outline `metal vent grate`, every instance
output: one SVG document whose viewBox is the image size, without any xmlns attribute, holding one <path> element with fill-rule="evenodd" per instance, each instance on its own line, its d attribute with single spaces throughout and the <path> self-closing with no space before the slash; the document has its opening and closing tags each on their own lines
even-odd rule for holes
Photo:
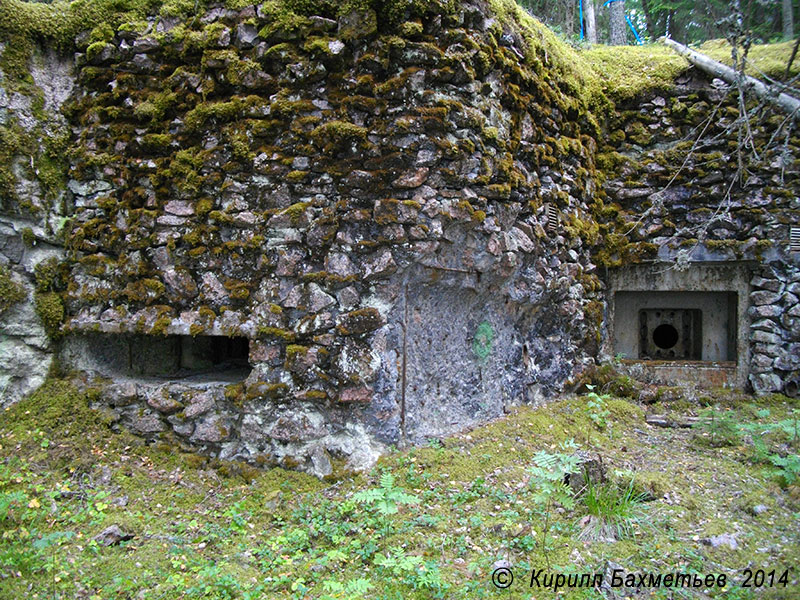
<svg viewBox="0 0 800 600">
<path fill-rule="evenodd" d="M 796 252 L 800 252 L 800 226 L 791 226 L 790 229 L 790 251 Z"/>
<path fill-rule="evenodd" d="M 557 207 L 549 203 L 546 207 L 546 230 L 550 233 L 555 232 L 557 228 L 559 220 L 559 212 Z"/>
</svg>

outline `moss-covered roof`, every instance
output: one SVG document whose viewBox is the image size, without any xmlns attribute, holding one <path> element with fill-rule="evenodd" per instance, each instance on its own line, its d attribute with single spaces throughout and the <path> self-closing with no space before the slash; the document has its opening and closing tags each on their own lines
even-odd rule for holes
<svg viewBox="0 0 800 600">
<path fill-rule="evenodd" d="M 788 41 L 779 43 L 755 45 L 750 48 L 747 58 L 748 62 L 747 74 L 761 79 L 765 75 L 774 79 L 783 80 L 795 41 Z M 698 51 L 718 61 L 728 65 L 732 65 L 731 46 L 726 40 L 709 40 L 697 48 Z M 790 78 L 800 74 L 800 56 L 794 62 L 790 72 Z"/>
<path fill-rule="evenodd" d="M 528 50 L 523 60 L 539 71 L 544 67 L 561 82 L 570 95 L 580 98 L 585 106 L 597 109 L 607 105 L 606 98 L 622 101 L 635 97 L 648 89 L 667 88 L 688 66 L 688 62 L 670 50 L 659 45 L 617 47 L 601 46 L 578 52 L 565 43 L 512 0 L 489 0 L 487 13 L 493 13 L 497 20 L 496 26 L 521 36 Z M 128 27 L 148 16 L 195 18 L 201 15 L 212 5 L 238 10 L 252 4 L 252 0 L 223 0 L 217 3 L 205 0 L 57 0 L 50 4 L 17 0 L 4 0 L 0 5 L 0 40 L 12 40 L 0 59 L 0 66 L 7 75 L 22 71 L 18 62 L 28 54 L 25 41 L 38 39 L 49 42 L 63 50 L 71 50 L 78 33 L 107 25 L 115 29 Z M 339 3 L 323 0 L 269 0 L 259 9 L 265 14 L 272 14 L 277 22 L 285 22 L 315 15 L 335 18 L 352 10 L 373 9 L 377 16 L 379 29 L 391 29 L 412 18 L 450 13 L 459 9 L 460 0 L 349 0 Z M 752 46 L 749 53 L 749 74 L 782 79 L 794 42 Z M 722 63 L 731 63 L 730 46 L 726 40 L 709 40 L 697 49 Z M 800 72 L 800 60 L 791 69 L 792 77 Z"/>
<path fill-rule="evenodd" d="M 29 54 L 27 47 L 32 39 L 42 40 L 66 51 L 72 50 L 76 36 L 83 31 L 108 29 L 130 28 L 147 16 L 195 18 L 205 13 L 210 6 L 223 6 L 237 11 L 253 4 L 252 0 L 223 0 L 219 2 L 200 0 L 58 0 L 50 4 L 10 0 L 4 0 L 0 5 L 0 40 L 14 41 L 4 53 L 0 65 L 7 74 L 20 70 L 12 64 L 19 56 Z M 543 66 L 554 76 L 561 80 L 569 93 L 588 102 L 596 103 L 597 79 L 594 73 L 576 52 L 512 0 L 489 0 L 486 17 L 496 16 L 493 26 L 522 37 L 528 50 L 523 60 L 539 72 Z M 322 0 L 270 0 L 259 7 L 260 14 L 271 15 L 277 24 L 298 21 L 312 15 L 334 18 L 354 10 L 371 9 L 375 11 L 379 30 L 390 29 L 415 18 L 452 13 L 459 8 L 460 0 L 349 0 L 339 3 Z"/>
<path fill-rule="evenodd" d="M 580 54 L 583 59 L 602 81 L 602 91 L 615 100 L 625 100 L 633 98 L 650 89 L 666 88 L 671 86 L 677 76 L 689 68 L 689 63 L 683 58 L 670 49 L 660 45 L 647 45 L 643 46 L 597 46 Z"/>
</svg>

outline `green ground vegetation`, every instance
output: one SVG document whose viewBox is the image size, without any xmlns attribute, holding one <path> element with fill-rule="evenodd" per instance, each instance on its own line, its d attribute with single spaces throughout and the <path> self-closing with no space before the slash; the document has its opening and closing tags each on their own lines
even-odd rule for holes
<svg viewBox="0 0 800 600">
<path fill-rule="evenodd" d="M 798 565 L 800 492 L 793 466 L 800 448 L 796 431 L 797 403 L 779 395 L 760 400 L 727 392 L 654 404 L 645 409 L 677 416 L 715 410 L 737 433 L 709 444 L 714 428 L 659 429 L 646 426 L 644 406 L 603 393 L 604 426 L 598 426 L 585 396 L 566 396 L 542 408 L 524 407 L 482 428 L 386 455 L 370 473 L 324 482 L 301 473 L 222 462 L 192 454 L 173 438 L 150 444 L 123 431 L 114 433 L 108 414 L 88 408 L 93 395 L 80 393 L 63 381 L 52 380 L 27 399 L 4 411 L 0 425 L 0 598 L 201 598 L 374 599 L 496 598 L 490 579 L 497 560 L 510 561 L 517 580 L 503 597 L 524 599 L 544 597 L 526 586 L 533 567 L 563 573 L 604 572 L 610 560 L 631 571 L 727 574 L 729 585 L 710 591 L 709 598 L 788 598 L 798 594 L 798 573 L 791 571 L 789 588 L 741 589 L 743 568 L 784 569 Z M 567 464 L 574 450 L 603 457 L 608 481 L 577 494 L 547 474 Z M 112 523 L 134 537 L 106 548 L 92 539 Z M 706 546 L 703 540 L 726 532 L 735 538 L 738 548 Z M 567 589 L 561 598 L 602 598 L 598 591 Z M 670 598 L 671 590 L 654 591 L 653 598 Z"/>
</svg>

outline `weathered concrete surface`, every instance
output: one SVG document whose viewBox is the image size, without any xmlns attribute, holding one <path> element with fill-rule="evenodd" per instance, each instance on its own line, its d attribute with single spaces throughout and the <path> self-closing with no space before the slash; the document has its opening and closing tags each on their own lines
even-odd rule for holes
<svg viewBox="0 0 800 600">
<path fill-rule="evenodd" d="M 736 363 L 732 361 L 725 362 L 703 361 L 658 361 L 630 360 L 622 359 L 620 363 L 623 371 L 641 381 L 666 385 L 681 385 L 694 386 L 708 389 L 725 387 L 730 388 L 740 388 L 740 382 Z"/>
<path fill-rule="evenodd" d="M 35 271 L 37 265 L 49 260 L 58 260 L 64 255 L 62 230 L 68 209 L 64 202 L 67 192 L 48 190 L 43 180 L 45 148 L 51 139 L 66 134 L 66 120 L 60 111 L 75 85 L 72 60 L 58 55 L 52 51 L 34 53 L 30 67 L 35 93 L 28 94 L 12 89 L 0 70 L 0 127 L 8 137 L 3 140 L 19 144 L 25 142 L 39 149 L 17 157 L 0 168 L 14 174 L 14 183 L 9 190 L 0 190 L 0 264 L 10 269 L 14 281 L 23 286 L 25 299 L 4 312 L 0 318 L 0 407 L 15 402 L 41 385 L 50 370 L 54 346 L 33 306 L 37 289 Z M 6 49 L 0 44 L 0 53 Z"/>
</svg>

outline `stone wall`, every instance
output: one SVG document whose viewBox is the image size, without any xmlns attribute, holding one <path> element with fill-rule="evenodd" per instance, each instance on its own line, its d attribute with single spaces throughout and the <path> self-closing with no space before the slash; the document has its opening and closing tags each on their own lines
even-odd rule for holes
<svg viewBox="0 0 800 600">
<path fill-rule="evenodd" d="M 69 209 L 63 183 L 67 123 L 60 110 L 74 87 L 70 61 L 51 51 L 38 51 L 31 57 L 28 80 L 22 83 L 12 80 L 0 70 L 0 291 L 0 407 L 15 402 L 41 385 L 48 373 L 53 357 L 53 342 L 49 333 L 60 326 L 63 305 L 56 293 L 59 285 L 58 263 L 63 256 L 63 229 Z M 8 46 L 0 42 L 0 53 L 7 52 Z"/>
<path fill-rule="evenodd" d="M 788 262 L 775 261 L 759 266 L 753 273 L 750 314 L 752 321 L 751 329 L 752 357 L 750 380 L 753 389 L 758 393 L 782 391 L 797 396 L 800 377 L 800 292 L 800 261 Z"/>
<path fill-rule="evenodd" d="M 453 5 L 413 4 L 399 17 L 370 9 L 347 12 L 275 13 L 271 3 L 235 11 L 216 6 L 195 20 L 158 17 L 114 26 L 102 24 L 76 38 L 75 89 L 64 111 L 71 129 L 71 151 L 63 201 L 70 211 L 63 287 L 47 291 L 65 302 L 62 365 L 86 373 L 81 384 L 123 424 L 147 436 L 172 434 L 217 456 L 304 468 L 326 476 L 338 464 L 356 468 L 371 463 L 384 445 L 423 441 L 500 415 L 514 404 L 544 400 L 594 360 L 599 342 L 600 285 L 591 256 L 590 236 L 578 225 L 590 219 L 586 207 L 595 190 L 594 155 L 596 125 L 568 63 L 536 23 L 511 24 L 477 1 Z M 94 352 L 124 352 L 114 336 L 241 336 L 249 339 L 251 374 L 233 383 L 221 375 L 132 378 L 89 356 Z"/>
</svg>

